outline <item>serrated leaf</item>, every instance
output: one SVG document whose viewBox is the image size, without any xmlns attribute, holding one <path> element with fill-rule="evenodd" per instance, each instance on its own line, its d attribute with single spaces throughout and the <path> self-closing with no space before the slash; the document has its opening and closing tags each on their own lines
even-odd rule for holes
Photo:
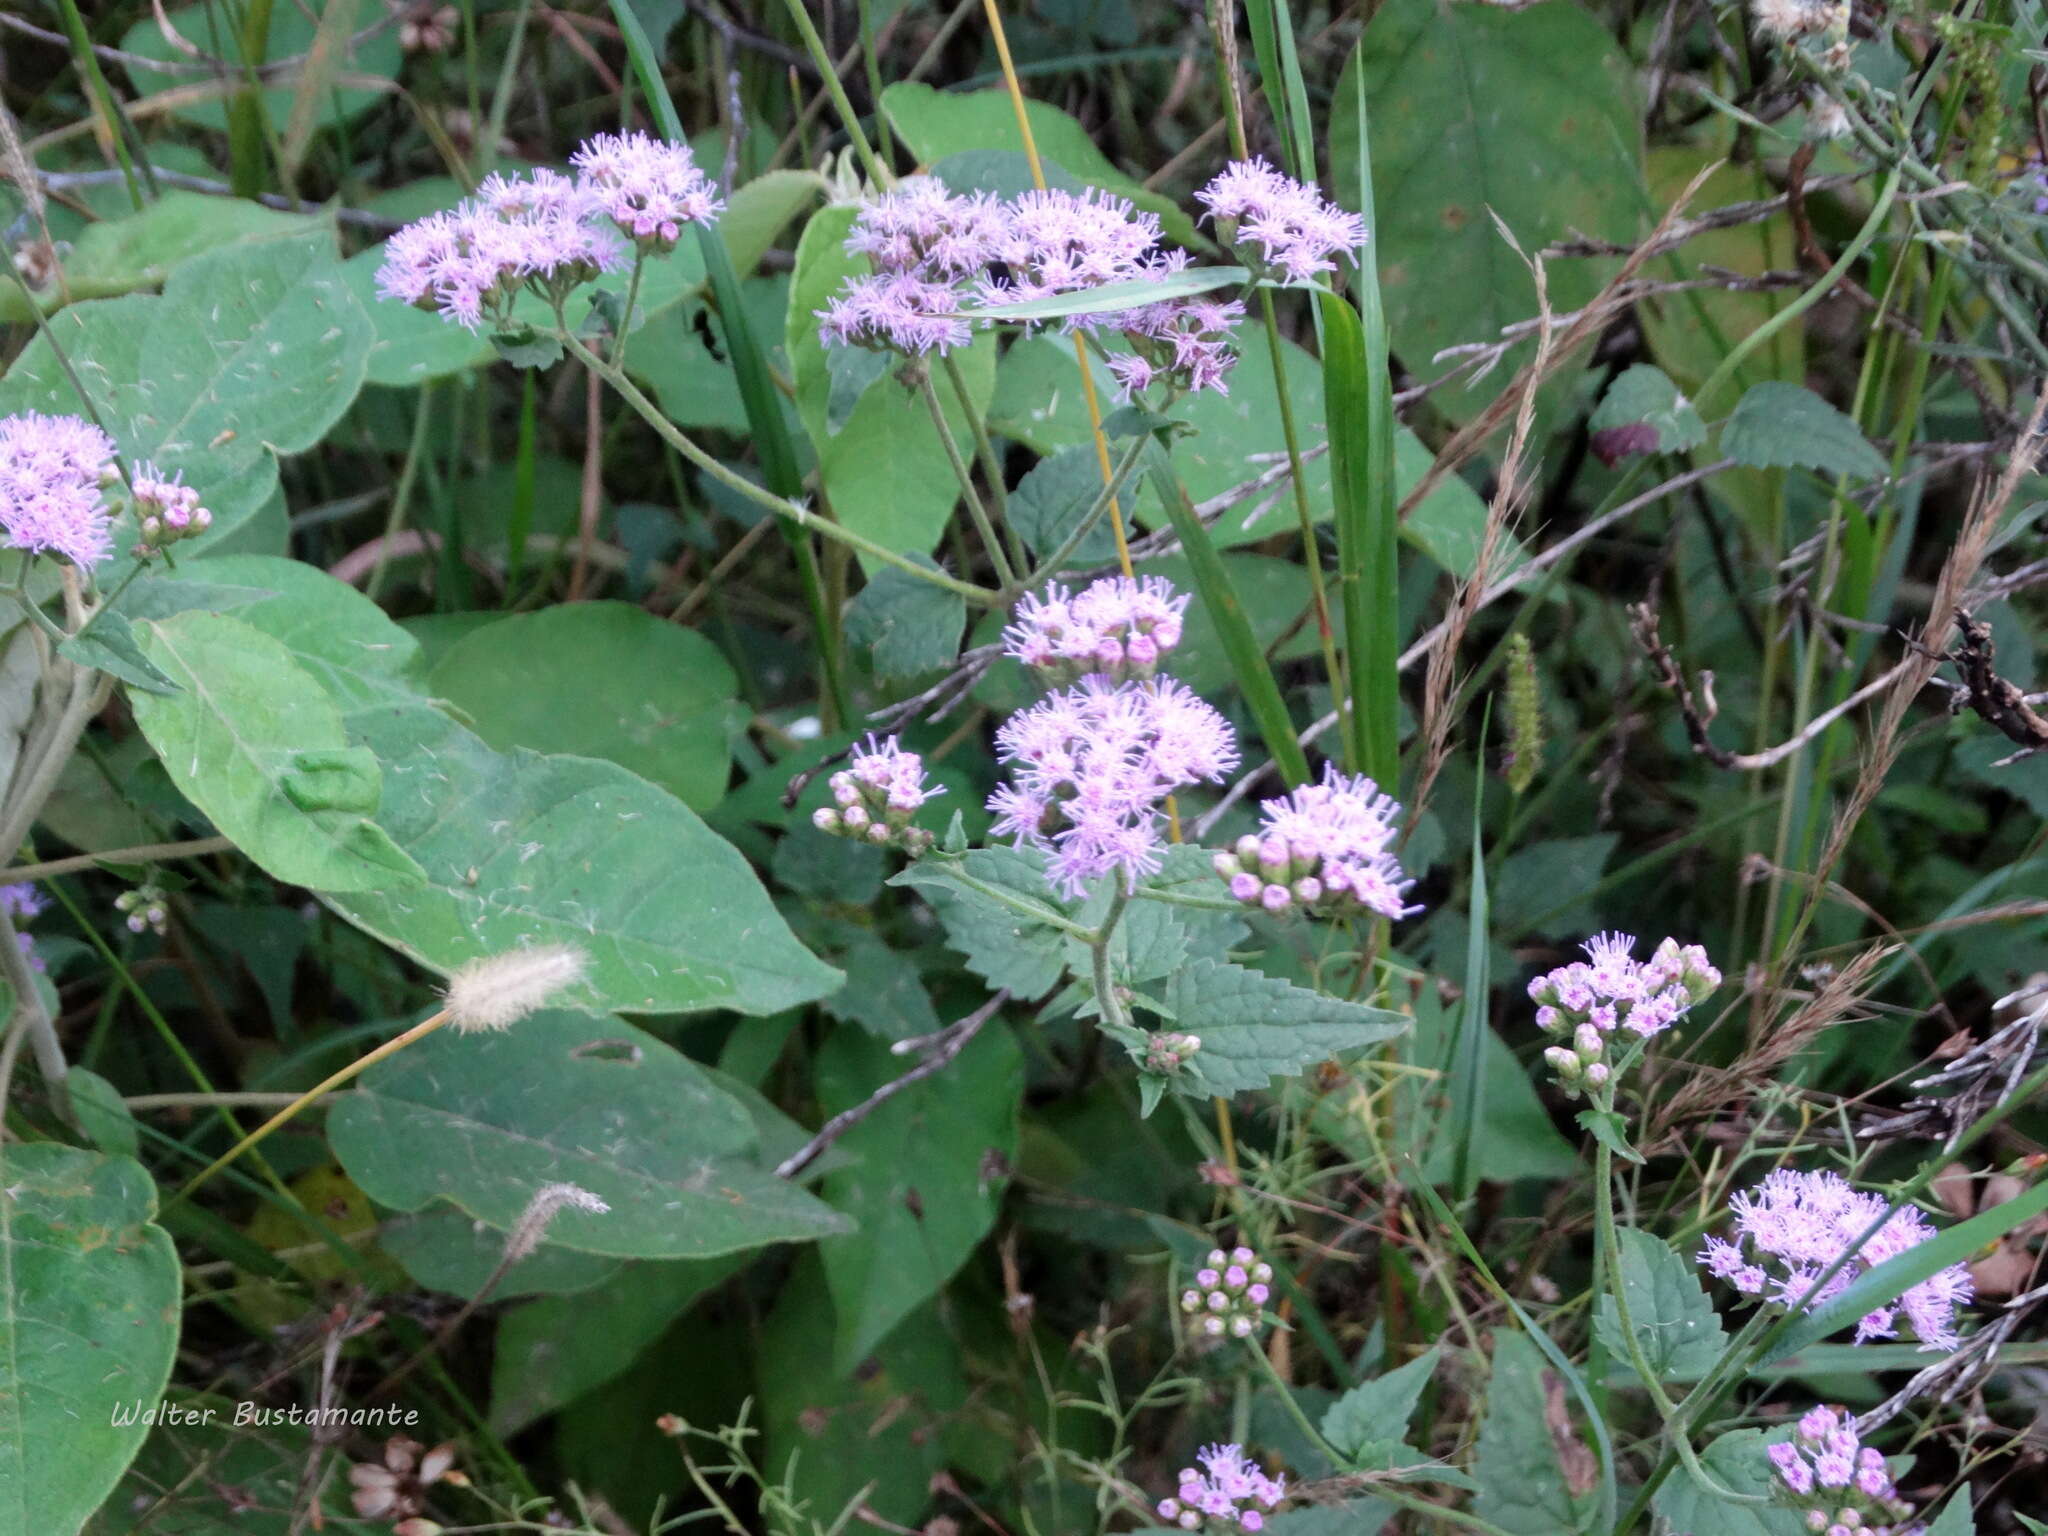
<svg viewBox="0 0 2048 1536">
<path fill-rule="evenodd" d="M 361 810 L 361 789 L 348 809 L 308 789 L 348 746 L 340 713 L 317 681 L 298 666 L 284 646 L 237 618 L 192 611 L 143 625 L 138 632 L 145 656 L 180 690 L 170 695 L 140 693 L 130 697 L 137 721 L 178 788 L 248 855 L 278 879 L 326 892 L 364 891 L 385 886 L 417 886 L 426 878 L 419 865 Z M 376 764 L 361 754 L 356 772 L 376 784 Z"/>
<path fill-rule="evenodd" d="M 1616 1156 L 1630 1163 L 1641 1164 L 1645 1158 L 1627 1141 L 1626 1122 L 1615 1112 L 1589 1108 L 1580 1111 L 1575 1118 L 1577 1123 Z"/>
<path fill-rule="evenodd" d="M 1756 468 L 1803 467 L 1826 473 L 1879 479 L 1889 471 L 1887 463 L 1850 418 L 1806 387 L 1780 381 L 1765 381 L 1747 390 L 1722 429 L 1721 450 L 1742 464 Z"/>
<path fill-rule="evenodd" d="M 893 567 L 883 567 L 872 574 L 845 614 L 845 635 L 850 644 L 871 649 L 876 677 L 885 680 L 917 676 L 951 665 L 959 655 L 961 636 L 967 620 L 964 598 Z M 926 557 L 914 556 L 918 563 L 936 570 L 937 566 Z"/>
<path fill-rule="evenodd" d="M 1239 966 L 1204 957 L 1195 960 L 1169 977 L 1164 999 L 1177 1031 L 1196 1035 L 1202 1043 L 1173 1086 L 1196 1097 L 1264 1089 L 1273 1078 L 1295 1075 L 1315 1062 L 1380 1042 L 1408 1029 L 1407 1015 L 1332 998 Z"/>
<path fill-rule="evenodd" d="M 1680 1470 L 1667 1478 L 1652 1504 L 1670 1530 L 1688 1532 L 1695 1536 L 1807 1536 L 1804 1520 L 1796 1511 L 1770 1503 L 1736 1504 L 1700 1486 L 1690 1475 Z M 1768 1499 L 1777 1487 L 1765 1450 L 1771 1440 L 1784 1437 L 1749 1428 L 1722 1435 L 1700 1452 L 1703 1466 L 1725 1489 Z"/>
<path fill-rule="evenodd" d="M 58 652 L 74 663 L 106 672 L 133 687 L 159 694 L 175 693 L 178 687 L 143 654 L 128 619 L 118 611 L 106 610 L 98 614 L 91 623 L 59 644 Z"/>
<path fill-rule="evenodd" d="M 371 1198 L 401 1211 L 419 1211 L 443 1199 L 501 1231 L 510 1231 L 542 1185 L 567 1182 L 599 1196 L 611 1209 L 600 1213 L 567 1206 L 556 1215 L 546 1235 L 557 1246 L 625 1258 L 707 1258 L 776 1242 L 805 1240 L 847 1231 L 847 1221 L 766 1166 L 755 1122 L 747 1108 L 678 1051 L 622 1022 L 547 1009 L 501 1034 L 437 1031 L 366 1073 L 329 1115 L 328 1136 L 349 1175 Z"/>
<path fill-rule="evenodd" d="M 946 928 L 949 945 L 963 953 L 969 968 L 995 988 L 1006 988 L 1021 1001 L 1036 1001 L 1056 987 L 1066 972 L 1063 929 L 976 890 L 957 877 L 962 874 L 1000 889 L 1021 904 L 1063 921 L 1070 916 L 1046 880 L 1044 855 L 1033 850 L 993 848 L 969 852 L 957 860 L 928 857 L 909 866 L 889 883 L 917 888 L 938 912 Z"/>
<path fill-rule="evenodd" d="M 1696 408 L 1683 396 L 1668 375 L 1651 364 L 1635 364 L 1618 376 L 1606 391 L 1587 425 L 1593 433 L 1642 423 L 1655 429 L 1657 452 L 1682 452 L 1698 446 L 1705 440 L 1706 427 Z"/>
<path fill-rule="evenodd" d="M 1596 1503 L 1591 1493 L 1573 1493 L 1546 1417 L 1545 1361 L 1537 1346 L 1521 1333 L 1502 1329 L 1496 1336 L 1492 1374 L 1472 1472 L 1480 1486 L 1472 1511 L 1513 1536 L 1554 1536 L 1585 1530 Z M 1667 1487 L 1684 1479 L 1672 1478 Z"/>
<path fill-rule="evenodd" d="M 1415 1408 L 1442 1356 L 1440 1344 L 1412 1361 L 1349 1390 L 1325 1414 L 1319 1427 L 1322 1437 L 1345 1456 L 1355 1458 L 1362 1448 L 1378 1442 L 1396 1444 L 1402 1439 Z"/>
<path fill-rule="evenodd" d="M 139 1413 L 156 1407 L 168 1380 L 179 1331 L 181 1276 L 170 1234 L 154 1224 L 157 1191 L 148 1173 L 134 1160 L 41 1142 L 13 1145 L 0 1152 L 0 1531 L 7 1536 L 52 1536 L 75 1531 L 110 1492 L 150 1431 Z"/>
<path fill-rule="evenodd" d="M 1725 1331 L 1700 1282 L 1696 1265 L 1658 1239 L 1638 1229 L 1620 1229 L 1617 1266 L 1638 1341 L 1646 1361 L 1659 1381 L 1700 1379 L 1714 1366 L 1726 1345 Z M 1595 1330 L 1614 1358 L 1628 1360 L 1629 1354 L 1612 1297 L 1600 1296 L 1596 1309 Z"/>
</svg>

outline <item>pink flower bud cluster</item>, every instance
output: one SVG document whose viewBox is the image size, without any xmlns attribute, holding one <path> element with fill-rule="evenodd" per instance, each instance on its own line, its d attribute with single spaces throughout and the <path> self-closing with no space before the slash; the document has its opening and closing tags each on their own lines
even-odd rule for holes
<svg viewBox="0 0 2048 1536">
<path fill-rule="evenodd" d="M 117 896 L 114 904 L 116 911 L 123 915 L 126 927 L 137 935 L 149 930 L 162 937 L 167 931 L 168 915 L 166 894 L 160 886 L 145 884 Z"/>
<path fill-rule="evenodd" d="M 522 179 L 493 174 L 464 203 L 406 226 L 388 240 L 377 280 L 380 295 L 426 309 L 471 329 L 510 324 L 512 302 L 525 290 L 558 304 L 578 287 L 625 263 L 621 232 L 647 255 L 671 250 L 686 223 L 710 223 L 723 205 L 686 148 L 639 134 L 601 134 L 583 144 L 571 159 L 580 174 L 575 180 L 545 167 Z"/>
<path fill-rule="evenodd" d="M 1903 1536 L 1922 1528 L 1911 1523 L 1912 1507 L 1900 1495 L 1880 1451 L 1861 1443 L 1854 1418 L 1841 1409 L 1817 1406 L 1801 1417 L 1792 1440 L 1767 1446 L 1766 1453 L 1776 1477 L 1778 1498 L 1801 1512 L 1807 1529 L 1819 1536 Z"/>
<path fill-rule="evenodd" d="M 0 419 L 0 528 L 7 548 L 56 555 L 87 571 L 113 552 L 109 515 L 103 490 L 114 475 L 112 441 L 99 429 L 81 418 L 28 411 Z"/>
<path fill-rule="evenodd" d="M 1049 584 L 1042 595 L 1027 594 L 1019 603 L 1003 635 L 1005 652 L 1033 669 L 1050 685 L 1066 685 L 1092 673 L 1117 681 L 1151 677 L 1161 658 L 1180 643 L 1187 600 L 1160 577 L 1110 577 L 1093 582 L 1076 596 L 1058 582 Z"/>
<path fill-rule="evenodd" d="M 1180 1300 L 1181 1311 L 1193 1320 L 1192 1326 L 1199 1335 L 1211 1339 L 1252 1337 L 1261 1328 L 1274 1270 L 1247 1247 L 1240 1246 L 1228 1251 L 1213 1249 L 1194 1276 L 1195 1285 L 1183 1291 Z"/>
<path fill-rule="evenodd" d="M 1837 1173 L 1780 1169 L 1729 1202 L 1734 1221 L 1732 1236 L 1708 1238 L 1697 1262 L 1746 1298 L 1794 1310 L 1821 1305 L 1844 1291 L 1864 1272 L 1935 1237 L 1937 1231 L 1918 1210 L 1907 1206 L 1886 1216 L 1891 1204 L 1879 1195 L 1857 1191 Z M 1901 1317 L 1926 1351 L 1952 1351 L 1958 1346 L 1957 1311 L 1973 1298 L 1974 1288 L 1967 1266 L 1956 1263 L 1909 1288 L 1901 1297 L 1862 1316 L 1856 1328 L 1856 1343 L 1897 1336 Z M 1825 1281 L 1820 1278 L 1881 1218 L 1883 1226 Z"/>
<path fill-rule="evenodd" d="M 1263 1528 L 1266 1516 L 1286 1498 L 1285 1476 L 1270 1479 L 1234 1444 L 1219 1444 L 1203 1447 L 1196 1456 L 1199 1466 L 1182 1469 L 1176 1496 L 1160 1501 L 1156 1510 L 1162 1519 L 1184 1530 L 1235 1531 L 1257 1532 Z"/>
<path fill-rule="evenodd" d="M 1398 829 L 1400 806 L 1365 776 L 1347 777 L 1328 764 L 1322 781 L 1262 803 L 1263 831 L 1240 838 L 1232 849 L 1214 854 L 1214 866 L 1238 901 L 1277 915 L 1298 909 L 1319 917 L 1372 916 L 1399 919 L 1423 910 L 1401 899 L 1412 885 L 1390 849 Z"/>
<path fill-rule="evenodd" d="M 815 811 L 812 823 L 824 832 L 898 850 L 915 857 L 927 851 L 935 840 L 932 833 L 913 824 L 914 814 L 924 803 L 944 791 L 944 786 L 926 786 L 922 756 L 903 750 L 896 736 L 879 739 L 872 737 L 852 750 L 850 766 L 832 775 L 829 783 L 836 805 Z"/>
<path fill-rule="evenodd" d="M 1146 1071 L 1170 1076 L 1179 1073 L 1201 1049 L 1201 1039 L 1193 1034 L 1167 1031 L 1153 1032 L 1147 1037 L 1143 1061 Z"/>
<path fill-rule="evenodd" d="M 1632 957 L 1636 939 L 1624 933 L 1599 934 L 1584 946 L 1588 958 L 1555 969 L 1530 981 L 1527 994 L 1537 1003 L 1536 1020 L 1541 1028 L 1570 1042 L 1547 1049 L 1543 1055 L 1566 1090 L 1599 1093 L 1610 1087 L 1615 1069 L 1614 1037 L 1644 1039 L 1668 1029 L 1719 986 L 1722 978 L 1701 947 L 1665 938 L 1647 961 Z"/>
<path fill-rule="evenodd" d="M 149 461 L 136 464 L 131 480 L 134 508 L 140 534 L 139 554 L 154 553 L 175 542 L 204 533 L 212 524 L 212 513 L 200 503 L 198 490 L 184 484 L 179 473 L 166 474 Z"/>
<path fill-rule="evenodd" d="M 1214 220 L 1235 222 L 1232 242 L 1239 255 L 1259 274 L 1300 283 L 1336 269 L 1335 256 L 1347 255 L 1363 246 L 1368 236 L 1363 219 L 1328 202 L 1314 186 L 1298 182 L 1272 168 L 1260 157 L 1233 163 L 1196 194 Z"/>
</svg>

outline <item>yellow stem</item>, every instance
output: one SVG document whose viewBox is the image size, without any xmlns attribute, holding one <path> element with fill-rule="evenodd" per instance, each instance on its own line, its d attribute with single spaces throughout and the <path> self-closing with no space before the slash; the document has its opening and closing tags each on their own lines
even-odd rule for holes
<svg viewBox="0 0 2048 1536">
<path fill-rule="evenodd" d="M 186 1199 L 224 1167 L 287 1123 L 311 1103 L 345 1085 L 369 1067 L 407 1047 L 447 1023 L 451 1015 L 444 1010 L 433 1015 L 340 1069 L 311 1089 L 300 1095 L 203 1170 L 181 1189 L 168 1205 L 174 1206 Z"/>
</svg>

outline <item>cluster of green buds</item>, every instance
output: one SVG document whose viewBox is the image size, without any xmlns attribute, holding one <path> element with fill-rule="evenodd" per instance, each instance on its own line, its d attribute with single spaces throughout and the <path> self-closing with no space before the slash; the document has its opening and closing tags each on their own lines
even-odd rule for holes
<svg viewBox="0 0 2048 1536">
<path fill-rule="evenodd" d="M 140 535 L 135 554 L 146 558 L 177 542 L 204 533 L 212 524 L 212 514 L 201 504 L 197 490 L 184 484 L 179 473 L 165 474 L 150 462 L 137 464 L 132 479 L 133 507 Z"/>
<path fill-rule="evenodd" d="M 1167 1074 L 1177 1074 L 1201 1048 L 1200 1038 L 1192 1034 L 1160 1031 L 1147 1036 L 1144 1063 L 1145 1070 Z"/>
<path fill-rule="evenodd" d="M 921 756 L 903 750 L 894 736 L 879 741 L 872 737 L 852 750 L 850 767 L 833 774 L 829 782 L 835 804 L 815 811 L 812 824 L 824 832 L 881 847 L 893 847 L 914 858 L 923 854 L 934 844 L 934 834 L 913 824 L 914 814 L 923 803 L 943 791 L 943 786 L 926 788 Z"/>
<path fill-rule="evenodd" d="M 166 894 L 162 888 L 154 884 L 144 884 L 117 897 L 114 904 L 117 911 L 124 915 L 126 925 L 131 932 L 139 934 L 149 930 L 160 936 L 166 934 L 168 917 Z"/>
<path fill-rule="evenodd" d="M 1228 1251 L 1212 1249 L 1194 1276 L 1195 1285 L 1183 1291 L 1180 1302 L 1183 1313 L 1196 1320 L 1192 1325 L 1197 1333 L 1211 1339 L 1252 1337 L 1261 1327 L 1274 1270 L 1248 1247 L 1240 1246 Z"/>
</svg>

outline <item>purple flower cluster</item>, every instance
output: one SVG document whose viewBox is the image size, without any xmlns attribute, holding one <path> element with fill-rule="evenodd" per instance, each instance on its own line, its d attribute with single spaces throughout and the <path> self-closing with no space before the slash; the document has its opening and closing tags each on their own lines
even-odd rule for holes
<svg viewBox="0 0 2048 1536">
<path fill-rule="evenodd" d="M 954 196 L 934 177 L 912 177 L 862 206 L 846 241 L 847 250 L 867 257 L 876 270 L 868 276 L 850 278 L 819 315 L 821 339 L 828 345 L 859 346 L 914 355 L 949 352 L 971 340 L 962 285 L 980 276 L 995 255 L 1006 217 L 1004 206 L 986 195 Z"/>
<path fill-rule="evenodd" d="M 200 502 L 197 490 L 184 484 L 180 473 L 165 473 L 146 460 L 134 466 L 131 485 L 143 552 L 153 552 L 177 541 L 203 533 L 211 526 L 212 514 Z"/>
<path fill-rule="evenodd" d="M 1298 182 L 1272 168 L 1261 157 L 1232 163 L 1196 194 L 1216 221 L 1235 221 L 1234 245 L 1242 256 L 1251 245 L 1258 253 L 1247 262 L 1256 269 L 1298 284 L 1335 269 L 1335 257 L 1362 248 L 1368 236 L 1363 219 L 1328 202 L 1314 186 Z"/>
<path fill-rule="evenodd" d="M 1275 1509 L 1286 1496 L 1285 1477 L 1269 1478 L 1234 1444 L 1217 1444 L 1204 1447 L 1196 1455 L 1200 1466 L 1181 1469 L 1177 1496 L 1160 1501 L 1156 1509 L 1160 1517 L 1184 1529 L 1237 1530 L 1256 1532 L 1264 1527 L 1266 1514 Z"/>
<path fill-rule="evenodd" d="M 1801 1511 L 1808 1529 L 1823 1536 L 1902 1536 L 1921 1527 L 1909 1525 L 1913 1509 L 1900 1495 L 1879 1450 L 1862 1444 L 1854 1419 L 1841 1409 L 1819 1406 L 1802 1415 L 1792 1440 L 1770 1445 L 1765 1452 L 1777 1477 L 1780 1499 Z"/>
<path fill-rule="evenodd" d="M 1397 920 L 1423 910 L 1402 900 L 1412 885 L 1391 850 L 1401 807 L 1367 776 L 1347 777 L 1328 764 L 1322 781 L 1262 803 L 1263 831 L 1240 838 L 1232 850 L 1216 853 L 1213 865 L 1239 901 L 1278 914 L 1299 907 L 1316 916 L 1379 916 Z"/>
<path fill-rule="evenodd" d="M 930 849 L 934 834 L 912 824 L 914 813 L 927 801 L 944 792 L 944 786 L 926 786 L 922 756 L 903 750 L 896 736 L 878 740 L 874 736 L 852 750 L 850 767 L 834 774 L 829 782 L 837 806 L 821 808 L 813 816 L 813 824 L 824 832 L 898 849 L 914 857 Z"/>
<path fill-rule="evenodd" d="M 1175 595 L 1170 582 L 1150 576 L 1139 579 L 1116 577 L 1095 581 L 1076 596 L 1059 583 L 1049 583 L 1043 595 L 1027 594 L 1013 612 L 1013 622 L 1003 631 L 1005 653 L 1037 671 L 1049 683 L 1061 686 L 1093 673 L 1118 681 L 1151 676 L 1161 658 L 1180 643 L 1187 597 Z"/>
<path fill-rule="evenodd" d="M 112 471 L 114 444 L 100 429 L 77 417 L 46 415 L 31 411 L 0 419 L 0 526 L 8 548 L 58 555 L 87 571 L 112 553 L 110 519 L 103 497 L 103 488 Z"/>
<path fill-rule="evenodd" d="M 601 134 L 584 142 L 572 156 L 571 164 L 579 171 L 579 186 L 596 208 L 647 254 L 664 254 L 674 248 L 685 224 L 710 224 L 724 207 L 714 185 L 697 166 L 689 146 L 657 139 L 643 133 Z"/>
<path fill-rule="evenodd" d="M 1249 1338 L 1260 1328 L 1274 1272 L 1251 1248 L 1240 1246 L 1230 1251 L 1212 1250 L 1194 1277 L 1195 1286 L 1183 1291 L 1180 1302 L 1183 1313 L 1198 1320 L 1194 1325 L 1207 1338 Z"/>
<path fill-rule="evenodd" d="M 1162 228 L 1156 215 L 1138 210 L 1127 200 L 1092 187 L 1079 195 L 1053 189 L 1026 192 L 1007 204 L 1001 232 L 995 243 L 994 256 L 1007 272 L 1005 277 L 982 279 L 980 297 L 988 305 L 1005 305 L 1049 298 L 1116 283 L 1160 275 L 1154 263 Z"/>
<path fill-rule="evenodd" d="M 46 902 L 32 883 L 22 882 L 0 885 L 0 909 L 4 909 L 10 921 L 18 925 L 31 919 L 45 910 Z M 46 971 L 46 963 L 36 951 L 33 937 L 25 932 L 17 932 L 16 939 L 19 949 L 34 971 Z"/>
<path fill-rule="evenodd" d="M 1857 1191 L 1837 1173 L 1778 1169 L 1753 1188 L 1730 1199 L 1734 1236 L 1709 1238 L 1697 1259 L 1708 1271 L 1746 1296 L 1794 1310 L 1823 1304 L 1844 1291 L 1862 1273 L 1933 1238 L 1936 1230 L 1919 1211 L 1908 1206 L 1886 1216 L 1890 1204 L 1880 1196 Z M 1924 1350 L 1953 1351 L 1960 1341 L 1955 1328 L 1957 1311 L 1975 1292 L 1967 1267 L 1956 1263 L 1912 1287 L 1899 1298 L 1864 1315 L 1856 1327 L 1856 1342 L 1896 1337 L 1901 1314 Z M 1823 1284 L 1819 1279 L 1880 1218 L 1884 1225 Z"/>
<path fill-rule="evenodd" d="M 1102 325 L 1120 330 L 1133 350 L 1108 357 L 1107 366 L 1119 384 L 1118 399 L 1127 401 L 1161 383 L 1179 393 L 1208 389 L 1227 395 L 1227 378 L 1237 359 L 1234 343 L 1235 326 L 1246 313 L 1241 300 L 1222 301 L 1199 295 L 1171 299 L 1100 317 Z M 1185 259 L 1163 258 L 1156 276 L 1185 268 Z"/>
<path fill-rule="evenodd" d="M 1702 948 L 1665 938 L 1647 961 L 1633 958 L 1634 936 L 1619 933 L 1600 934 L 1584 946 L 1588 959 L 1555 969 L 1529 982 L 1528 995 L 1537 1003 L 1536 1022 L 1547 1031 L 1569 1037 L 1572 1045 L 1551 1047 L 1543 1053 L 1566 1089 L 1602 1091 L 1613 1081 L 1612 1038 L 1619 1031 L 1642 1040 L 1668 1029 L 1719 986 L 1722 978 Z"/>
</svg>

